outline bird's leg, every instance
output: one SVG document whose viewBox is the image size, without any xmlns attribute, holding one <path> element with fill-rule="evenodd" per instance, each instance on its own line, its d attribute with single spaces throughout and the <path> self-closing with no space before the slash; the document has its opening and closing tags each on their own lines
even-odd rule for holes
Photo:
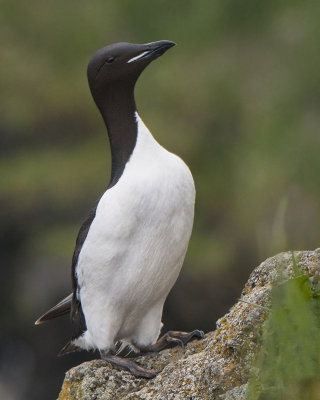
<svg viewBox="0 0 320 400">
<path fill-rule="evenodd" d="M 125 369 L 132 373 L 135 377 L 141 378 L 145 378 L 149 379 L 154 378 L 157 374 L 156 372 L 146 369 L 140 366 L 130 359 L 123 358 L 116 355 L 111 354 L 108 352 L 102 350 L 100 351 L 101 359 L 102 359 L 121 369 Z"/>
<path fill-rule="evenodd" d="M 140 352 L 142 353 L 153 352 L 157 352 L 167 347 L 172 347 L 177 345 L 182 347 L 186 344 L 193 339 L 197 338 L 202 339 L 204 336 L 204 332 L 199 330 L 195 330 L 191 332 L 169 331 L 160 338 L 155 344 L 146 346 L 139 346 Z"/>
</svg>

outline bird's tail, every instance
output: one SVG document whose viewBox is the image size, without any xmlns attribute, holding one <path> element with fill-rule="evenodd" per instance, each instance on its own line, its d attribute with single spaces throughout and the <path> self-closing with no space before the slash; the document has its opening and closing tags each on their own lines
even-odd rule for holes
<svg viewBox="0 0 320 400">
<path fill-rule="evenodd" d="M 59 351 L 58 356 L 59 357 L 63 356 L 70 353 L 78 351 L 82 351 L 82 349 L 75 345 L 74 345 L 72 341 L 70 341 Z"/>
<path fill-rule="evenodd" d="M 72 292 L 70 295 L 65 298 L 56 305 L 50 309 L 48 311 L 35 321 L 35 325 L 37 325 L 41 324 L 50 320 L 66 314 L 69 314 L 71 310 L 72 296 Z"/>
</svg>

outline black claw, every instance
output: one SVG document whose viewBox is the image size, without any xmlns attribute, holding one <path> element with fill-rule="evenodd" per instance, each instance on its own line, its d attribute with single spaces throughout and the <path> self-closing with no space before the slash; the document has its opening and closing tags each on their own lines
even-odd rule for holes
<svg viewBox="0 0 320 400">
<path fill-rule="evenodd" d="M 201 339 L 203 339 L 205 334 L 204 333 L 204 332 L 200 330 L 196 330 L 193 332 L 194 336 L 195 336 Z"/>
</svg>

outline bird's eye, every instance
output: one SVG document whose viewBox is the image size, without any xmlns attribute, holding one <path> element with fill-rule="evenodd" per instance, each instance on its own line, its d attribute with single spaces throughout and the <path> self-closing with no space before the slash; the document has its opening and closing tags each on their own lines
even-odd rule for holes
<svg viewBox="0 0 320 400">
<path fill-rule="evenodd" d="M 115 59 L 116 58 L 112 56 L 110 57 L 106 60 L 107 63 L 111 64 Z"/>
</svg>

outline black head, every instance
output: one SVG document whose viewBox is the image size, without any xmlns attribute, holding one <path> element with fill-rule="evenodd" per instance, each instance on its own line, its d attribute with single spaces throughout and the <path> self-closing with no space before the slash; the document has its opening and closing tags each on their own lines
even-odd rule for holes
<svg viewBox="0 0 320 400">
<path fill-rule="evenodd" d="M 133 88 L 138 78 L 141 73 L 149 63 L 160 56 L 176 43 L 169 41 L 158 41 L 153 43 L 143 44 L 134 44 L 122 42 L 107 46 L 97 51 L 89 62 L 87 71 L 89 84 L 93 97 L 115 86 L 119 87 L 124 86 Z"/>
</svg>

